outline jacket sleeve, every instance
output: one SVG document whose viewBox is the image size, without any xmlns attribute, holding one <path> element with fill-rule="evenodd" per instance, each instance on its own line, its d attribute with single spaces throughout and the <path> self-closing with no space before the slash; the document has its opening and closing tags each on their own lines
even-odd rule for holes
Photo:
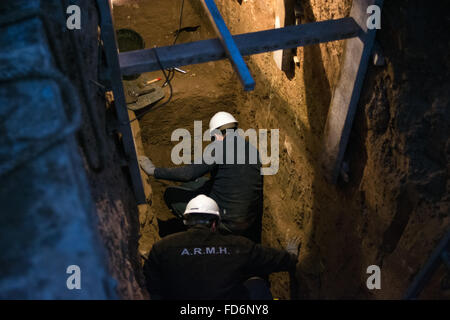
<svg viewBox="0 0 450 320">
<path fill-rule="evenodd" d="M 291 254 L 284 250 L 280 250 L 272 248 L 262 246 L 258 244 L 251 242 L 247 265 L 246 270 L 249 274 L 258 275 L 265 275 L 276 272 L 289 271 L 295 270 L 297 262 L 297 257 Z"/>
<path fill-rule="evenodd" d="M 161 267 L 156 248 L 155 249 L 156 243 L 150 252 L 149 256 L 144 265 L 143 270 L 144 268 L 144 274 L 146 283 L 146 287 L 149 293 L 152 300 L 161 300 L 163 297 L 163 291 L 162 276 Z"/>
<path fill-rule="evenodd" d="M 156 168 L 155 170 L 154 177 L 158 179 L 163 179 L 172 181 L 185 182 L 191 181 L 196 179 L 200 177 L 213 170 L 216 164 L 207 165 L 209 164 L 201 163 L 203 164 L 192 164 L 180 167 L 172 168 Z"/>
</svg>

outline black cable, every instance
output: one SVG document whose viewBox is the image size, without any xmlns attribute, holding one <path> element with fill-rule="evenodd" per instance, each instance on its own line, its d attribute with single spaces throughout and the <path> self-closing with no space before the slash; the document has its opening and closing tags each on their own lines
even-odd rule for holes
<svg viewBox="0 0 450 320">
<path fill-rule="evenodd" d="M 171 69 L 167 69 L 168 73 L 168 75 L 169 81 L 172 81 L 174 79 L 175 75 L 175 69 L 173 68 L 169 68 Z M 168 86 L 168 82 L 166 81 L 163 85 L 164 88 L 167 84 Z"/>
<path fill-rule="evenodd" d="M 167 101 L 148 110 L 144 112 L 138 116 L 135 116 L 135 118 L 127 123 L 126 124 L 132 123 L 133 122 L 139 119 L 146 114 L 158 108 L 160 108 L 166 105 L 171 101 L 173 94 L 173 90 L 172 86 L 171 81 L 168 74 L 166 74 L 166 71 L 163 66 L 159 58 L 156 48 L 151 49 L 154 53 L 157 61 L 160 68 L 163 73 L 167 83 L 168 83 L 170 89 L 170 93 L 169 97 Z"/>
<path fill-rule="evenodd" d="M 175 38 L 172 45 L 175 45 L 179 37 L 180 32 L 181 34 L 182 22 L 184 8 L 184 4 L 185 2 L 186 1 L 182 0 L 182 3 L 180 12 L 179 23 L 179 27 L 177 31 L 176 32 Z M 175 76 L 175 69 L 173 68 L 169 68 L 171 69 L 168 69 L 169 74 L 168 76 L 171 82 Z M 163 85 L 164 88 L 168 83 L 167 80 Z"/>
<path fill-rule="evenodd" d="M 163 72 L 165 79 L 166 80 L 162 86 L 163 87 L 164 87 L 169 84 L 170 91 L 170 95 L 168 100 L 164 103 L 160 105 L 156 106 L 137 116 L 132 120 L 128 122 L 131 123 L 139 119 L 151 111 L 164 106 L 168 104 L 171 100 L 173 95 L 173 89 L 171 83 L 175 76 L 175 69 L 173 68 L 167 69 L 167 75 L 162 65 L 158 54 L 156 50 L 156 48 L 152 48 L 154 53 L 161 70 Z M 178 39 L 182 25 L 182 20 L 184 9 L 185 0 L 182 0 L 182 1 L 179 20 L 179 27 L 176 33 L 176 35 L 174 41 L 173 40 L 173 45 L 175 45 Z"/>
<path fill-rule="evenodd" d="M 181 10 L 180 12 L 179 23 L 179 27 L 176 33 L 176 34 L 175 38 L 173 42 L 173 45 L 175 45 L 178 39 L 182 25 L 182 20 L 184 8 L 184 0 L 182 0 Z"/>
</svg>

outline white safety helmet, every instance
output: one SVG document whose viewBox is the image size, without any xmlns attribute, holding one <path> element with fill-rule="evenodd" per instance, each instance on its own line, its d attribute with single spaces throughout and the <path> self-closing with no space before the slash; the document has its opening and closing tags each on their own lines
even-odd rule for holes
<svg viewBox="0 0 450 320">
<path fill-rule="evenodd" d="M 217 129 L 222 130 L 230 128 L 237 126 L 238 122 L 230 113 L 221 111 L 215 114 L 211 119 L 209 123 L 210 134 L 211 133 Z"/>
<path fill-rule="evenodd" d="M 186 207 L 185 211 L 183 215 L 185 219 L 185 225 L 191 214 L 211 215 L 220 220 L 220 214 L 219 207 L 216 202 L 216 201 L 202 194 L 189 201 Z"/>
</svg>

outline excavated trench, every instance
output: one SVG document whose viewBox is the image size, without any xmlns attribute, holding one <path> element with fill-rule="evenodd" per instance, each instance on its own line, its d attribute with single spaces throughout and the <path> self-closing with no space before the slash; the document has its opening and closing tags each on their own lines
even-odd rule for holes
<svg viewBox="0 0 450 320">
<path fill-rule="evenodd" d="M 304 192 L 300 184 L 293 179 L 295 171 L 302 172 L 302 176 L 309 175 L 312 179 L 315 169 L 311 168 L 312 159 L 303 159 L 297 163 L 294 156 L 307 153 L 306 148 L 299 149 L 295 141 L 309 140 L 311 147 L 320 145 L 320 134 L 315 137 L 310 133 L 298 139 L 291 139 L 297 135 L 296 122 L 289 114 L 289 101 L 278 93 L 283 74 L 273 69 L 274 64 L 271 53 L 262 56 L 269 68 L 261 69 L 256 65 L 251 69 L 257 83 L 257 92 L 245 94 L 228 60 L 184 67 L 188 74 L 177 74 L 172 83 L 174 90 L 171 103 L 144 116 L 140 122 L 145 153 L 159 166 L 173 166 L 170 159 L 171 151 L 176 142 L 170 141 L 172 131 L 178 128 L 187 128 L 192 134 L 194 121 L 201 120 L 205 130 L 211 116 L 220 111 L 225 110 L 237 116 L 242 128 L 267 129 L 280 128 L 282 148 L 281 162 L 290 161 L 290 168 L 281 168 L 278 175 L 283 178 L 265 177 L 265 209 L 263 227 L 264 244 L 278 248 L 284 245 L 287 236 L 303 235 L 304 225 L 310 223 L 307 216 L 305 221 L 305 211 L 314 206 L 312 197 L 303 200 L 300 209 L 298 201 Z M 114 8 L 116 28 L 130 28 L 140 33 L 149 47 L 156 46 L 169 45 L 173 39 L 173 33 L 178 27 L 178 22 L 179 6 L 172 6 L 163 1 L 141 2 Z M 157 218 L 160 237 L 183 229 L 182 227 L 169 211 L 163 201 L 163 193 L 166 187 L 173 184 L 165 181 L 150 179 L 152 190 L 152 209 Z M 183 26 L 201 26 L 196 32 L 182 33 L 179 38 L 179 42 L 188 42 L 215 37 L 209 24 L 208 18 L 202 14 L 201 8 L 191 7 L 191 2 L 187 1 L 183 16 Z M 273 276 L 272 289 L 275 297 L 282 299 L 289 298 L 289 279 L 287 273 Z M 145 254 L 150 249 L 154 238 L 152 234 L 148 235 L 144 225 L 139 249 Z M 257 29 L 247 29 L 248 31 L 261 30 L 272 28 L 271 11 L 265 12 L 261 10 L 261 22 Z M 323 125 L 326 118 L 326 108 L 309 111 L 315 115 L 302 115 L 306 119 L 319 118 Z M 160 72 L 143 74 L 137 81 L 147 81 L 161 76 Z M 287 95 L 294 97 L 301 86 L 294 86 Z M 320 95 L 324 101 L 323 106 L 329 104 L 329 87 L 328 93 Z M 266 77 L 269 72 L 278 74 L 279 79 Z M 304 73 L 314 73 L 311 69 Z M 154 232 L 154 228 L 150 228 L 149 233 Z M 321 84 L 315 83 L 315 88 Z M 247 62 L 252 63 L 248 58 Z"/>
<path fill-rule="evenodd" d="M 318 160 L 321 154 L 324 127 L 334 87 L 339 76 L 341 59 L 345 51 L 344 42 L 336 42 L 296 49 L 301 64 L 295 68 L 294 76 L 289 78 L 275 66 L 272 52 L 245 58 L 256 81 L 256 91 L 245 93 L 227 60 L 183 67 L 187 74 L 177 73 L 173 81 L 173 96 L 170 103 L 147 114 L 139 121 L 144 152 L 157 166 L 166 167 L 172 166 L 170 154 L 175 142 L 171 142 L 171 133 L 178 128 L 186 128 L 193 134 L 194 120 L 202 120 L 204 131 L 210 118 L 215 112 L 225 110 L 235 115 L 243 129 L 280 129 L 280 166 L 277 175 L 265 177 L 264 194 L 263 245 L 279 248 L 283 247 L 288 236 L 299 235 L 303 239 L 297 273 L 297 291 L 293 298 L 399 298 L 448 226 L 448 135 L 439 126 L 448 120 L 448 85 L 436 81 L 442 76 L 433 62 L 422 60 L 420 53 L 424 45 L 422 37 L 411 41 L 409 16 L 419 13 L 423 6 L 413 0 L 411 6 L 386 3 L 385 29 L 380 30 L 378 38 L 385 50 L 387 62 L 384 67 L 370 67 L 346 157 L 350 165 L 350 181 L 336 186 L 328 184 Z M 115 28 L 132 28 L 143 37 L 147 47 L 171 45 L 178 26 L 181 1 L 151 0 L 115 0 L 114 5 Z M 140 214 L 139 252 L 145 256 L 159 237 L 178 231 L 181 227 L 163 202 L 163 190 L 174 183 L 148 178 L 152 189 L 150 209 Z M 241 5 L 238 1 L 218 0 L 217 3 L 233 35 L 274 28 L 275 0 L 244 1 Z M 352 1 L 306 0 L 302 1 L 305 23 L 348 16 Z M 183 27 L 201 26 L 196 31 L 180 33 L 178 43 L 187 42 L 215 37 L 207 18 L 193 1 L 186 1 L 183 16 Z M 274 298 L 291 299 L 288 273 L 279 273 L 270 277 Z M 383 290 L 371 291 L 366 288 L 367 267 L 374 264 L 383 267 Z M 441 269 L 424 297 L 441 297 L 448 294 L 448 279 Z M 422 76 L 431 73 L 425 86 L 432 92 L 426 99 L 416 89 Z M 431 134 L 436 138 L 433 146 L 429 146 L 416 135 Z M 137 82 L 161 77 L 161 71 L 141 75 Z M 420 70 L 412 70 L 407 61 L 425 63 Z M 414 104 L 417 114 L 411 115 L 405 108 Z M 424 115 L 427 120 L 425 126 L 417 123 Z M 441 26 L 436 29 L 436 37 L 446 29 Z M 438 4 L 434 9 L 427 8 L 429 15 L 440 8 Z M 397 19 L 402 20 L 405 26 L 398 25 Z M 435 27 L 422 22 L 426 28 Z M 414 101 L 406 97 L 416 95 Z"/>
<path fill-rule="evenodd" d="M 244 58 L 257 84 L 253 92 L 244 92 L 238 78 L 227 60 L 183 67 L 187 74 L 177 73 L 173 81 L 173 98 L 163 107 L 152 110 L 132 125 L 137 152 L 148 156 L 159 166 L 171 166 L 172 132 L 181 127 L 193 132 L 194 120 L 202 120 L 204 130 L 214 112 L 225 110 L 235 115 L 243 129 L 279 129 L 279 172 L 264 178 L 264 203 L 262 244 L 281 249 L 289 236 L 299 235 L 302 241 L 295 281 L 291 282 L 287 273 L 278 273 L 270 276 L 273 295 L 279 299 L 400 299 L 449 228 L 450 98 L 450 44 L 447 40 L 450 20 L 441 13 L 449 12 L 448 1 L 384 1 L 381 30 L 377 31 L 377 41 L 385 59 L 382 66 L 369 65 L 344 160 L 348 165 L 348 180 L 334 185 L 326 182 L 321 164 L 324 129 L 334 88 L 339 79 L 341 62 L 347 53 L 344 40 L 296 49 L 300 64 L 287 75 L 278 69 L 271 52 Z M 113 298 L 111 277 L 115 279 L 117 296 L 124 299 L 146 299 L 148 295 L 145 289 L 141 256 L 147 254 L 155 242 L 163 236 L 180 230 L 180 225 L 162 201 L 164 189 L 172 183 L 147 177 L 143 183 L 148 202 L 137 206 L 130 173 L 130 155 L 124 151 L 124 137 L 119 130 L 113 96 L 107 89 L 103 49 L 99 36 L 99 11 L 94 0 L 78 0 L 82 13 L 81 30 L 70 31 L 60 25 L 67 17 L 65 7 L 70 1 L 17 0 L 2 3 L 1 7 L 12 11 L 18 20 L 0 33 L 1 57 L 12 66 L 52 72 L 58 70 L 71 82 L 81 101 L 70 111 L 79 110 L 82 124 L 76 135 L 48 149 L 18 170 L 3 172 L 0 199 L 2 203 L 0 295 L 9 298 Z M 5 131 L 2 147 L 3 160 L 14 159 L 43 136 L 34 132 L 57 119 L 66 120 L 64 101 L 59 99 L 58 86 L 50 86 L 41 78 L 19 82 L 3 82 L 1 87 L 6 105 L 1 121 Z M 143 37 L 147 47 L 171 45 L 179 25 L 181 0 L 114 0 L 115 27 L 133 29 Z M 279 2 L 290 3 L 286 15 L 292 15 L 292 0 L 215 0 L 231 32 L 237 34 L 274 28 Z M 180 34 L 178 43 L 216 37 L 198 0 L 185 0 L 182 27 L 193 27 Z M 349 16 L 352 0 L 299 0 L 303 11 L 302 24 Z M 418 298 L 450 298 L 450 276 L 442 264 Z M 64 289 L 67 263 L 81 264 L 84 279 L 82 294 Z M 369 289 L 366 284 L 368 266 L 379 265 L 381 272 L 381 289 Z M 23 9 L 32 7 L 55 16 L 44 25 L 36 18 L 23 20 Z M 161 72 L 141 74 L 136 83 L 161 77 Z M 93 236 L 97 224 L 100 238 Z M 102 240 L 105 260 L 98 244 Z M 166 100 L 170 91 L 165 87 Z"/>
</svg>

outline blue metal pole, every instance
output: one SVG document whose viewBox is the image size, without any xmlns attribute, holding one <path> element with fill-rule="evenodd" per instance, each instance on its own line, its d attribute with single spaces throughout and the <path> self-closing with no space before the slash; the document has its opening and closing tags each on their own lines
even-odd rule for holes
<svg viewBox="0 0 450 320">
<path fill-rule="evenodd" d="M 352 38 L 356 37 L 361 33 L 361 28 L 352 17 L 349 17 L 340 19 L 323 21 L 276 29 L 254 32 L 232 36 L 242 56 L 244 56 L 285 49 Z M 180 67 L 188 65 L 220 60 L 227 58 L 227 54 L 219 39 L 209 39 L 192 42 L 184 43 L 172 46 L 158 47 L 157 50 L 162 63 L 165 68 Z M 127 75 L 155 71 L 161 69 L 156 59 L 152 48 L 120 53 L 119 55 L 121 71 L 123 75 Z"/>
<path fill-rule="evenodd" d="M 255 82 L 251 75 L 249 70 L 239 50 L 234 41 L 232 36 L 227 27 L 214 1 L 215 0 L 203 0 L 203 3 L 215 28 L 217 33 L 228 56 L 244 87 L 244 91 L 250 91 L 254 90 Z"/>
<path fill-rule="evenodd" d="M 420 271 L 416 276 L 404 296 L 404 300 L 410 300 L 415 299 L 418 297 L 425 287 L 442 262 L 448 265 L 448 262 L 446 262 L 447 252 L 450 245 L 450 230 L 448 230 L 433 252 Z"/>
</svg>

